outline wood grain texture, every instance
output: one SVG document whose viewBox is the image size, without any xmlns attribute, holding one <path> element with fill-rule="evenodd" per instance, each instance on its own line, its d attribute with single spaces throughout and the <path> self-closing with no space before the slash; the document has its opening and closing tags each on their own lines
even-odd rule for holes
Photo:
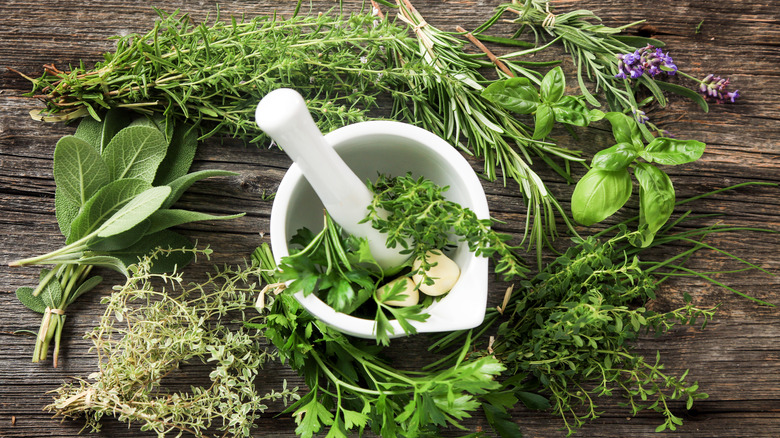
<svg viewBox="0 0 780 438">
<path fill-rule="evenodd" d="M 74 376 L 84 376 L 95 370 L 95 359 L 81 335 L 94 326 L 103 311 L 100 301 L 121 278 L 107 271 L 105 284 L 70 307 L 60 368 L 30 363 L 34 339 L 16 331 L 37 329 L 41 317 L 25 309 L 14 297 L 15 288 L 34 283 L 39 268 L 8 268 L 8 261 L 54 249 L 63 243 L 54 215 L 53 146 L 60 137 L 73 132 L 74 127 L 37 123 L 27 115 L 38 103 L 22 96 L 30 87 L 7 67 L 35 76 L 46 62 L 61 66 L 98 61 L 113 45 L 110 36 L 148 30 L 155 17 L 154 6 L 168 11 L 180 8 L 198 20 L 216 12 L 216 2 L 117 0 L 4 0 L 0 8 L 0 273 L 0 437 L 72 437 L 83 427 L 79 421 L 59 421 L 41 409 L 52 400 L 48 392 Z M 709 114 L 702 113 L 693 103 L 673 97 L 666 108 L 654 108 L 650 115 L 678 137 L 707 142 L 705 157 L 695 163 L 668 169 L 681 199 L 742 182 L 757 181 L 780 183 L 780 1 L 717 2 L 702 0 L 565 0 L 552 2 L 558 10 L 591 9 L 609 26 L 644 20 L 655 28 L 655 36 L 665 41 L 678 66 L 698 78 L 711 73 L 729 77 L 742 96 L 735 105 L 712 105 Z M 722 304 L 716 320 L 704 330 L 682 328 L 660 338 L 643 338 L 636 350 L 651 357 L 658 350 L 670 373 L 690 369 L 690 379 L 697 380 L 710 397 L 685 413 L 682 404 L 674 407 L 686 420 L 676 435 L 683 437 L 780 437 L 780 311 L 759 306 L 699 279 L 679 279 L 666 285 L 653 306 L 663 310 L 681 302 L 683 291 L 691 294 L 698 305 Z M 262 192 L 273 193 L 290 162 L 279 150 L 246 146 L 231 140 L 210 140 L 199 149 L 195 169 L 218 168 L 237 171 L 241 175 L 198 182 L 182 199 L 182 206 L 218 213 L 248 212 L 236 221 L 189 224 L 182 232 L 209 245 L 214 249 L 213 263 L 238 263 L 268 236 L 271 202 L 261 200 Z M 686 205 L 696 214 L 722 213 L 720 218 L 701 219 L 691 227 L 722 221 L 736 226 L 780 228 L 780 190 L 768 187 L 747 187 Z M 488 17 L 499 1 L 452 1 L 418 0 L 413 3 L 431 23 L 445 30 L 475 27 Z M 660 418 L 647 412 L 631 419 L 616 399 L 605 399 L 602 417 L 582 428 L 581 437 L 650 437 Z M 780 274 L 778 235 L 748 232 L 711 237 L 710 243 L 741 256 L 776 274 Z M 496 228 L 521 236 L 526 212 L 515 186 L 485 182 L 492 215 L 506 223 Z M 780 304 L 780 278 L 750 272 L 715 276 L 720 281 L 761 299 Z M 544 412 L 518 410 L 515 415 L 526 437 L 563 437 L 561 421 Z M 218 2 L 223 15 L 291 13 L 295 1 L 235 1 Z M 584 131 L 576 142 L 563 131 L 553 133 L 560 143 L 592 154 L 607 144 L 610 135 L 606 125 Z M 276 416 L 281 408 L 273 405 L 260 422 L 255 437 L 293 437 L 295 425 L 289 416 Z M 719 253 L 703 253 L 691 260 L 691 268 L 705 270 L 731 269 L 737 265 Z M 277 387 L 283 378 L 299 386 L 302 379 L 279 364 L 266 369 L 260 386 Z M 153 435 L 108 419 L 99 437 L 144 437 Z M 537 168 L 566 209 L 572 188 L 548 170 Z M 204 373 L 203 365 L 185 365 L 172 382 L 183 387 Z M 397 341 L 393 347 L 422 354 L 427 338 L 419 337 Z M 470 431 L 490 430 L 485 420 L 478 415 L 466 422 Z M 506 284 L 493 282 L 490 302 L 499 302 Z M 196 280 L 210 267 L 204 263 L 187 271 Z M 327 11 L 336 3 L 314 2 L 313 11 Z M 635 203 L 620 214 L 625 218 L 637 212 Z M 344 1 L 345 10 L 356 10 L 360 2 Z M 565 56 L 561 49 L 553 49 L 548 58 Z M 478 159 L 469 159 L 477 172 L 482 166 Z M 571 74 L 574 65 L 565 60 L 564 69 Z M 444 436 L 461 436 L 461 431 L 446 431 Z"/>
</svg>

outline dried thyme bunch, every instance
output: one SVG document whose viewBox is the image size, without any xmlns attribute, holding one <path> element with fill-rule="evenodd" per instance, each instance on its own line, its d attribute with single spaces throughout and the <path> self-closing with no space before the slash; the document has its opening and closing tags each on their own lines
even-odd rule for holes
<svg viewBox="0 0 780 438">
<path fill-rule="evenodd" d="M 230 323 L 231 316 L 242 319 L 243 310 L 254 305 L 254 279 L 257 274 L 252 268 L 222 268 L 202 284 L 183 285 L 181 274 L 151 274 L 155 257 L 172 250 L 159 250 L 139 263 L 126 283 L 104 300 L 107 307 L 98 327 L 86 335 L 94 344 L 99 370 L 88 377 L 64 385 L 57 390 L 55 400 L 47 409 L 65 417 L 85 416 L 88 428 L 97 431 L 104 416 L 113 416 L 124 422 L 139 422 L 143 430 L 152 430 L 160 434 L 188 432 L 196 436 L 205 436 L 216 430 L 231 436 L 249 436 L 258 414 L 264 411 L 268 402 L 280 400 L 286 403 L 299 398 L 284 382 L 279 390 L 259 395 L 256 380 L 265 363 L 276 359 L 276 354 L 266 350 L 257 331 Z M 190 392 L 167 390 L 161 381 L 192 360 L 212 365 L 209 386 L 192 386 Z M 182 249 L 195 255 L 208 255 L 210 250 Z M 160 288 L 158 282 L 164 282 L 170 289 Z"/>
</svg>

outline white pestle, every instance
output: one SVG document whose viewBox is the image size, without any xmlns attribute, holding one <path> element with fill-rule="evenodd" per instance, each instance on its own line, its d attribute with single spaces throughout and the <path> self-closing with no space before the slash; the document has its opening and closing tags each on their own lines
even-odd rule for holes
<svg viewBox="0 0 780 438">
<path fill-rule="evenodd" d="M 283 88 L 268 93 L 258 104 L 255 115 L 257 125 L 276 142 L 299 167 L 302 173 L 314 190 L 332 218 L 347 232 L 355 236 L 367 238 L 372 255 L 383 269 L 391 269 L 399 266 L 409 257 L 400 253 L 400 248 L 386 248 L 386 236 L 371 226 L 370 222 L 359 223 L 368 213 L 367 208 L 374 197 L 364 182 L 360 180 L 329 144 L 314 122 L 302 96 L 295 90 Z"/>
</svg>

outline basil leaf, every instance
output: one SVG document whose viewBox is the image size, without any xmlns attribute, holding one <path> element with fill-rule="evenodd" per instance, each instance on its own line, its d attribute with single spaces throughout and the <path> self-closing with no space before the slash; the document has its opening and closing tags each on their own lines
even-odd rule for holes
<svg viewBox="0 0 780 438">
<path fill-rule="evenodd" d="M 519 114 L 530 114 L 534 112 L 539 102 L 539 93 L 527 78 L 514 77 L 506 80 L 494 82 L 482 91 L 481 96 L 486 99 L 492 102 Z"/>
<path fill-rule="evenodd" d="M 170 193 L 171 189 L 167 186 L 161 186 L 148 189 L 132 199 L 103 223 L 97 231 L 97 237 L 109 237 L 123 232 L 133 227 L 146 219 L 160 207 Z"/>
<path fill-rule="evenodd" d="M 102 187 L 110 181 L 109 170 L 98 152 L 87 142 L 74 136 L 65 136 L 58 141 L 55 148 L 53 170 L 56 187 L 61 190 L 62 195 L 67 196 L 79 206 L 84 205 L 89 198 Z"/>
<path fill-rule="evenodd" d="M 103 158 L 107 165 L 110 173 L 110 179 L 115 180 L 129 178 L 141 179 L 150 183 L 154 180 L 158 167 L 166 155 L 168 144 L 163 135 L 158 129 L 145 126 L 131 126 L 121 130 L 115 135 L 102 153 Z"/>
<path fill-rule="evenodd" d="M 187 174 L 192 164 L 198 145 L 198 138 L 197 131 L 193 125 L 179 125 L 174 129 L 169 137 L 170 141 L 165 157 L 159 166 L 154 179 L 153 185 L 165 185 Z"/>
<path fill-rule="evenodd" d="M 171 189 L 171 193 L 164 203 L 161 208 L 168 208 L 172 206 L 190 186 L 199 180 L 215 176 L 234 176 L 239 174 L 234 172 L 221 170 L 203 170 L 184 175 L 169 183 L 168 185 Z"/>
<path fill-rule="evenodd" d="M 542 80 L 540 89 L 542 101 L 551 104 L 558 102 L 564 96 L 566 83 L 562 68 L 558 66 L 549 71 Z"/>
<path fill-rule="evenodd" d="M 149 254 L 157 248 L 169 249 L 190 248 L 194 247 L 193 243 L 186 237 L 178 233 L 168 230 L 164 230 L 159 232 L 147 235 L 131 246 L 117 251 L 112 251 L 111 255 L 121 260 L 125 265 L 129 266 L 138 263 L 140 257 L 144 256 Z M 153 273 L 158 273 L 173 272 L 189 264 L 195 257 L 190 253 L 185 253 L 177 251 L 171 251 L 173 252 L 160 254 L 154 261 L 151 271 Z"/>
<path fill-rule="evenodd" d="M 552 107 L 556 121 L 577 126 L 587 126 L 590 122 L 590 112 L 583 101 L 573 96 L 565 96 Z"/>
<path fill-rule="evenodd" d="M 594 168 L 584 175 L 577 184 L 572 195 L 571 206 L 573 217 L 578 223 L 588 226 L 604 220 L 620 209 L 628 200 L 632 191 L 632 184 L 630 175 L 627 169 L 612 171 Z"/>
<path fill-rule="evenodd" d="M 630 143 L 635 144 L 638 139 L 641 143 L 641 135 L 639 129 L 635 120 L 620 112 L 607 112 L 604 117 L 609 120 L 612 126 L 613 136 L 617 143 Z"/>
<path fill-rule="evenodd" d="M 628 167 L 639 154 L 633 144 L 627 143 L 620 143 L 598 152 L 594 156 L 591 163 L 591 167 L 611 171 L 616 171 Z"/>
<path fill-rule="evenodd" d="M 664 165 L 676 165 L 688 163 L 698 160 L 702 156 L 706 146 L 704 143 L 693 140 L 681 140 L 663 137 L 658 137 L 649 143 L 642 154 L 642 157 L 649 162 L 655 162 Z"/>
<path fill-rule="evenodd" d="M 245 213 L 230 215 L 225 215 L 221 216 L 204 213 L 178 209 L 159 209 L 150 216 L 150 225 L 146 233 L 150 234 L 172 227 L 192 222 L 210 220 L 219 220 L 232 219 L 244 216 Z"/>
<path fill-rule="evenodd" d="M 41 296 L 42 295 L 35 296 L 32 294 L 35 289 L 28 287 L 21 287 L 16 290 L 16 295 L 19 300 L 24 306 L 33 311 L 39 313 L 43 314 L 45 312 L 46 306 Z"/>
<path fill-rule="evenodd" d="M 650 164 L 639 162 L 633 171 L 639 183 L 640 188 L 639 199 L 640 197 L 639 225 L 643 235 L 642 247 L 646 247 L 651 243 L 656 232 L 667 222 L 673 211 L 675 202 L 675 192 L 671 180 L 665 172 Z"/>
<path fill-rule="evenodd" d="M 71 223 L 70 232 L 66 243 L 72 243 L 88 235 L 94 231 L 106 220 L 133 198 L 151 187 L 148 182 L 137 179 L 122 179 L 110 183 L 101 189 L 91 198 L 87 202 Z"/>
<path fill-rule="evenodd" d="M 544 139 L 552 130 L 555 119 L 555 115 L 550 105 L 546 104 L 540 104 L 537 108 L 535 116 L 535 121 L 534 132 L 532 138 L 538 140 Z"/>
</svg>

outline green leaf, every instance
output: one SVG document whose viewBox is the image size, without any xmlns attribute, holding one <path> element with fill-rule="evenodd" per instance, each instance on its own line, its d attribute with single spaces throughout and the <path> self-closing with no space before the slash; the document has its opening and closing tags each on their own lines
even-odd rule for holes
<svg viewBox="0 0 780 438">
<path fill-rule="evenodd" d="M 541 97 L 542 101 L 551 104 L 558 102 L 564 96 L 566 84 L 564 74 L 562 68 L 558 66 L 549 71 L 542 80 L 540 88 Z"/>
<path fill-rule="evenodd" d="M 550 401 L 546 398 L 538 394 L 530 392 L 524 391 L 516 391 L 515 394 L 516 396 L 527 408 L 537 410 L 544 410 L 549 409 L 551 405 Z"/>
<path fill-rule="evenodd" d="M 310 438 L 324 426 L 330 426 L 333 422 L 333 417 L 327 408 L 314 398 L 309 402 L 297 410 L 293 415 L 296 420 L 297 427 L 295 433 L 304 438 Z"/>
<path fill-rule="evenodd" d="M 172 190 L 167 186 L 152 187 L 132 199 L 102 224 L 97 231 L 97 237 L 109 237 L 123 232 L 133 227 L 146 219 L 160 207 Z"/>
<path fill-rule="evenodd" d="M 147 233 L 151 234 L 150 227 L 151 221 L 148 219 L 141 222 L 128 230 L 113 236 L 106 238 L 96 238 L 91 240 L 86 244 L 91 251 L 100 251 L 102 252 L 113 251 L 125 248 L 132 245 L 142 238 Z"/>
<path fill-rule="evenodd" d="M 649 162 L 655 162 L 664 165 L 675 165 L 684 164 L 696 161 L 703 155 L 706 145 L 701 142 L 693 140 L 680 140 L 672 138 L 658 137 L 649 143 L 642 154 L 642 157 Z"/>
<path fill-rule="evenodd" d="M 42 295 L 34 296 L 33 293 L 34 289 L 29 287 L 21 287 L 16 290 L 16 295 L 19 300 L 24 306 L 33 311 L 42 314 L 45 312 L 46 306 L 41 296 Z"/>
<path fill-rule="evenodd" d="M 174 123 L 169 123 L 165 116 L 156 112 L 154 115 L 145 115 L 134 119 L 128 126 L 144 126 L 156 128 L 162 133 L 166 141 L 170 143 L 172 140 L 174 132 Z"/>
<path fill-rule="evenodd" d="M 109 170 L 111 180 L 130 178 L 141 179 L 150 183 L 154 180 L 158 167 L 165 157 L 168 145 L 162 133 L 158 129 L 146 126 L 130 126 L 119 131 L 111 140 L 102 153 L 103 158 Z"/>
<path fill-rule="evenodd" d="M 589 226 L 602 221 L 616 212 L 628 201 L 632 191 L 632 184 L 629 172 L 625 169 L 614 171 L 610 171 L 594 168 L 584 175 L 577 184 L 572 195 L 571 206 L 573 217 L 576 221 L 584 225 Z"/>
<path fill-rule="evenodd" d="M 150 234 L 161 230 L 180 225 L 197 221 L 216 220 L 223 220 L 239 218 L 246 214 L 242 213 L 231 215 L 226 215 L 220 216 L 199 212 L 177 209 L 159 209 L 153 213 L 150 217 L 151 224 L 146 233 Z"/>
<path fill-rule="evenodd" d="M 666 91 L 668 91 L 689 99 L 698 104 L 706 114 L 708 112 L 709 108 L 707 101 L 697 92 L 688 88 L 675 84 L 661 81 L 657 81 L 656 83 L 658 87 Z"/>
<path fill-rule="evenodd" d="M 187 174 L 193 162 L 198 145 L 198 137 L 196 127 L 189 125 L 180 125 L 175 128 L 172 134 L 166 154 L 157 171 L 154 181 L 154 185 L 165 185 Z"/>
<path fill-rule="evenodd" d="M 74 293 L 71 294 L 67 301 L 66 306 L 68 306 L 74 302 L 77 298 L 93 289 L 102 281 L 102 276 L 92 276 L 87 279 L 80 284 Z"/>
<path fill-rule="evenodd" d="M 635 120 L 620 112 L 607 112 L 604 117 L 609 120 L 612 126 L 613 136 L 617 143 L 627 143 L 636 144 L 637 139 L 641 140 L 641 134 Z"/>
<path fill-rule="evenodd" d="M 522 434 L 517 423 L 512 418 L 504 408 L 488 403 L 483 403 L 482 406 L 486 419 L 496 433 L 502 438 L 522 438 Z"/>
<path fill-rule="evenodd" d="M 39 296 L 41 297 L 44 304 L 49 307 L 53 308 L 57 308 L 60 306 L 62 298 L 62 289 L 59 281 L 56 277 L 50 280 L 43 289 Z M 44 272 L 42 270 L 41 277 L 44 277 Z"/>
<path fill-rule="evenodd" d="M 127 266 L 138 263 L 140 257 L 147 255 L 158 248 L 169 249 L 194 248 L 194 244 L 186 237 L 178 233 L 168 230 L 164 230 L 153 234 L 146 235 L 132 246 L 116 251 L 112 251 L 111 255 L 121 260 Z M 191 253 L 177 251 L 173 251 L 159 256 L 153 262 L 152 273 L 170 273 L 187 265 L 192 261 L 194 257 Z"/>
<path fill-rule="evenodd" d="M 481 94 L 482 97 L 492 102 L 519 114 L 530 114 L 534 112 L 539 102 L 539 92 L 531 83 L 529 79 L 516 77 L 501 81 L 494 82 L 483 90 Z"/>
<path fill-rule="evenodd" d="M 98 152 L 87 142 L 74 136 L 65 136 L 58 141 L 54 152 L 54 162 L 53 167 L 54 177 L 57 188 L 61 190 L 62 195 L 66 196 L 80 206 L 84 205 L 88 199 L 102 187 L 109 182 L 109 170 Z"/>
<path fill-rule="evenodd" d="M 79 264 L 88 265 L 112 269 L 128 277 L 129 275 L 126 264 L 120 259 L 116 257 L 108 255 L 96 255 L 92 256 L 86 256 L 79 259 Z"/>
<path fill-rule="evenodd" d="M 572 96 L 565 96 L 552 107 L 556 121 L 577 126 L 587 126 L 592 121 L 590 111 L 582 100 Z"/>
<path fill-rule="evenodd" d="M 616 171 L 628 167 L 635 159 L 639 154 L 633 144 L 627 143 L 620 143 L 598 152 L 594 155 L 590 167 L 610 171 Z"/>
<path fill-rule="evenodd" d="M 168 198 L 163 205 L 162 208 L 170 208 L 192 184 L 203 179 L 216 176 L 233 176 L 238 175 L 237 173 L 223 170 L 202 170 L 179 177 L 167 185 L 171 188 L 171 192 Z"/>
<path fill-rule="evenodd" d="M 113 138 L 123 129 L 131 123 L 133 119 L 133 114 L 128 111 L 120 109 L 111 109 L 104 115 L 102 123 L 102 130 L 98 152 L 103 154 Z"/>
<path fill-rule="evenodd" d="M 80 211 L 80 206 L 72 199 L 62 193 L 62 189 L 55 187 L 55 215 L 61 232 L 66 239 L 69 237 L 72 223 L 78 215 Z"/>
<path fill-rule="evenodd" d="M 354 426 L 361 429 L 366 426 L 369 417 L 365 414 L 360 412 L 344 409 L 340 412 L 342 412 L 344 419 L 345 428 L 350 431 Z"/>
<path fill-rule="evenodd" d="M 540 140 L 544 139 L 552 130 L 555 120 L 555 116 L 551 106 L 546 104 L 540 104 L 537 108 L 535 115 L 535 124 L 534 128 L 533 139 Z"/>
<path fill-rule="evenodd" d="M 74 134 L 74 136 L 85 141 L 89 144 L 100 154 L 103 128 L 103 123 L 96 120 L 90 117 L 85 117 L 80 122 Z"/>
<path fill-rule="evenodd" d="M 70 232 L 66 243 L 71 243 L 84 237 L 96 230 L 99 226 L 132 199 L 152 186 L 147 182 L 137 179 L 122 179 L 124 180 L 113 181 L 101 189 L 91 198 L 87 202 L 71 223 Z"/>
<path fill-rule="evenodd" d="M 639 183 L 640 188 L 639 199 L 640 197 L 639 225 L 643 235 L 642 247 L 647 247 L 652 241 L 656 232 L 666 223 L 674 210 L 675 198 L 675 192 L 671 181 L 667 174 L 653 165 L 639 162 L 633 171 Z"/>
</svg>

